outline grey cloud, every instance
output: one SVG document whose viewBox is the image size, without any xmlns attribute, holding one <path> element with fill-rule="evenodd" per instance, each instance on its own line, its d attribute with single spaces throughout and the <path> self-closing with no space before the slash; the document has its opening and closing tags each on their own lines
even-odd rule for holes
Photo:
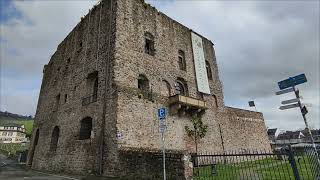
<svg viewBox="0 0 320 180">
<path fill-rule="evenodd" d="M 292 2 L 286 1 L 277 2 L 273 1 L 239 1 L 241 2 L 203 1 L 192 2 L 186 1 L 180 1 L 164 7 L 161 10 L 169 14 L 170 16 L 206 36 L 214 42 L 219 68 L 220 76 L 223 81 L 226 105 L 235 105 L 246 109 L 248 100 L 254 99 L 259 102 L 259 108 L 264 114 L 268 126 L 279 127 L 285 129 L 295 129 L 303 127 L 303 122 L 297 109 L 293 110 L 283 111 L 278 110 L 281 98 L 273 94 L 278 90 L 277 82 L 291 76 L 306 72 L 308 83 L 301 85 L 301 92 L 315 107 L 319 107 L 319 74 L 320 68 L 319 59 L 319 41 L 320 37 L 319 32 L 319 2 L 315 1 L 309 2 L 296 1 Z M 315 127 L 320 127 L 319 110 L 313 107 L 310 110 L 310 120 Z"/>
</svg>

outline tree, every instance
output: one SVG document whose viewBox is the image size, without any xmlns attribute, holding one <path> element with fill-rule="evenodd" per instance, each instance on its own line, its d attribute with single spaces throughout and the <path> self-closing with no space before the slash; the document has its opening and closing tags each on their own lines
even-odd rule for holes
<svg viewBox="0 0 320 180">
<path fill-rule="evenodd" d="M 193 129 L 192 129 L 187 126 L 185 126 L 185 130 L 186 130 L 188 136 L 193 138 L 195 143 L 196 149 L 196 155 L 198 151 L 198 140 L 204 138 L 207 132 L 208 126 L 202 122 L 201 117 L 195 116 L 193 116 L 191 120 L 193 127 Z"/>
</svg>

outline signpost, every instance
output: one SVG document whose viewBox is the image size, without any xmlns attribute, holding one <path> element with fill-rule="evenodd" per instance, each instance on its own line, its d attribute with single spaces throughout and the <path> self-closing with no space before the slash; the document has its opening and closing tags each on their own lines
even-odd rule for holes
<svg viewBox="0 0 320 180">
<path fill-rule="evenodd" d="M 283 80 L 279 82 L 278 83 L 279 88 L 281 91 L 276 92 L 276 95 L 279 95 L 291 92 L 294 92 L 296 97 L 295 99 L 292 99 L 280 102 L 283 104 L 290 104 L 288 105 L 282 106 L 278 109 L 282 110 L 294 108 L 299 107 L 306 127 L 310 136 L 311 141 L 317 155 L 317 151 L 315 143 L 310 129 L 305 115 L 309 112 L 308 111 L 305 105 L 302 104 L 300 100 L 299 90 L 295 88 L 295 86 L 303 83 L 307 82 L 307 80 L 305 74 L 301 74 L 293 77 L 289 77 L 288 79 Z M 318 157 L 318 163 L 320 166 L 320 160 Z M 296 104 L 291 104 L 291 103 L 295 103 Z"/>
<path fill-rule="evenodd" d="M 294 103 L 299 101 L 299 99 L 297 98 L 293 99 L 287 100 L 281 102 L 281 104 L 289 104 Z"/>
<path fill-rule="evenodd" d="M 284 110 L 294 108 L 299 107 L 299 105 L 297 102 L 296 104 L 292 104 L 284 106 L 280 106 L 279 108 L 280 110 Z"/>
<path fill-rule="evenodd" d="M 163 154 L 163 179 L 166 180 L 166 175 L 165 158 L 165 144 L 164 133 L 166 129 L 166 123 L 165 119 L 167 114 L 167 112 L 166 108 L 162 107 L 163 108 L 159 108 L 157 114 L 159 121 L 159 129 L 161 133 L 162 148 Z"/>
</svg>

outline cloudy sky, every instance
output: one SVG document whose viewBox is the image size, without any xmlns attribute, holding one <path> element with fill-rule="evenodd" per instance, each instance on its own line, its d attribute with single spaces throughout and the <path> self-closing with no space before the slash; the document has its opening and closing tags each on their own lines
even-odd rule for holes
<svg viewBox="0 0 320 180">
<path fill-rule="evenodd" d="M 303 102 L 310 106 L 307 117 L 312 127 L 320 129 L 320 48 L 319 1 L 247 1 L 180 1 L 169 0 L 165 1 L 148 0 L 150 3 L 169 16 L 214 41 L 220 75 L 223 85 L 226 105 L 236 107 L 255 110 L 247 106 L 247 101 L 255 100 L 258 111 L 263 111 L 267 127 L 276 127 L 283 130 L 300 129 L 304 127 L 303 120 L 297 108 L 284 111 L 278 110 L 281 100 L 293 98 L 292 94 L 281 96 L 275 96 L 278 81 L 302 73 L 306 74 L 308 82 L 298 86 L 303 97 Z M 14 113 L 34 115 L 41 83 L 43 65 L 49 61 L 49 57 L 53 54 L 57 46 L 96 2 L 97 1 L 33 1 L 0 1 L 0 55 L 1 59 L 0 76 L 0 109 L 9 111 Z"/>
</svg>

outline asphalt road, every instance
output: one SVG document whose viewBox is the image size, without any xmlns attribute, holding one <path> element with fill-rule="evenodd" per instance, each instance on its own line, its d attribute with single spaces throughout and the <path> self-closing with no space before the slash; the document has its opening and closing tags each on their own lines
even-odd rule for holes
<svg viewBox="0 0 320 180">
<path fill-rule="evenodd" d="M 80 180 L 83 178 L 79 177 L 70 177 L 68 176 L 51 174 L 43 172 L 35 171 L 28 168 L 25 165 L 19 164 L 16 161 L 6 158 L 6 156 L 0 154 L 0 179 L 7 180 Z"/>
<path fill-rule="evenodd" d="M 9 159 L 5 156 L 1 154 L 0 155 L 0 180 L 119 180 L 119 178 L 112 178 L 97 176 L 73 176 L 67 175 L 53 174 L 45 172 L 36 171 L 31 169 L 27 167 L 23 164 L 20 164 L 13 160 Z"/>
</svg>

